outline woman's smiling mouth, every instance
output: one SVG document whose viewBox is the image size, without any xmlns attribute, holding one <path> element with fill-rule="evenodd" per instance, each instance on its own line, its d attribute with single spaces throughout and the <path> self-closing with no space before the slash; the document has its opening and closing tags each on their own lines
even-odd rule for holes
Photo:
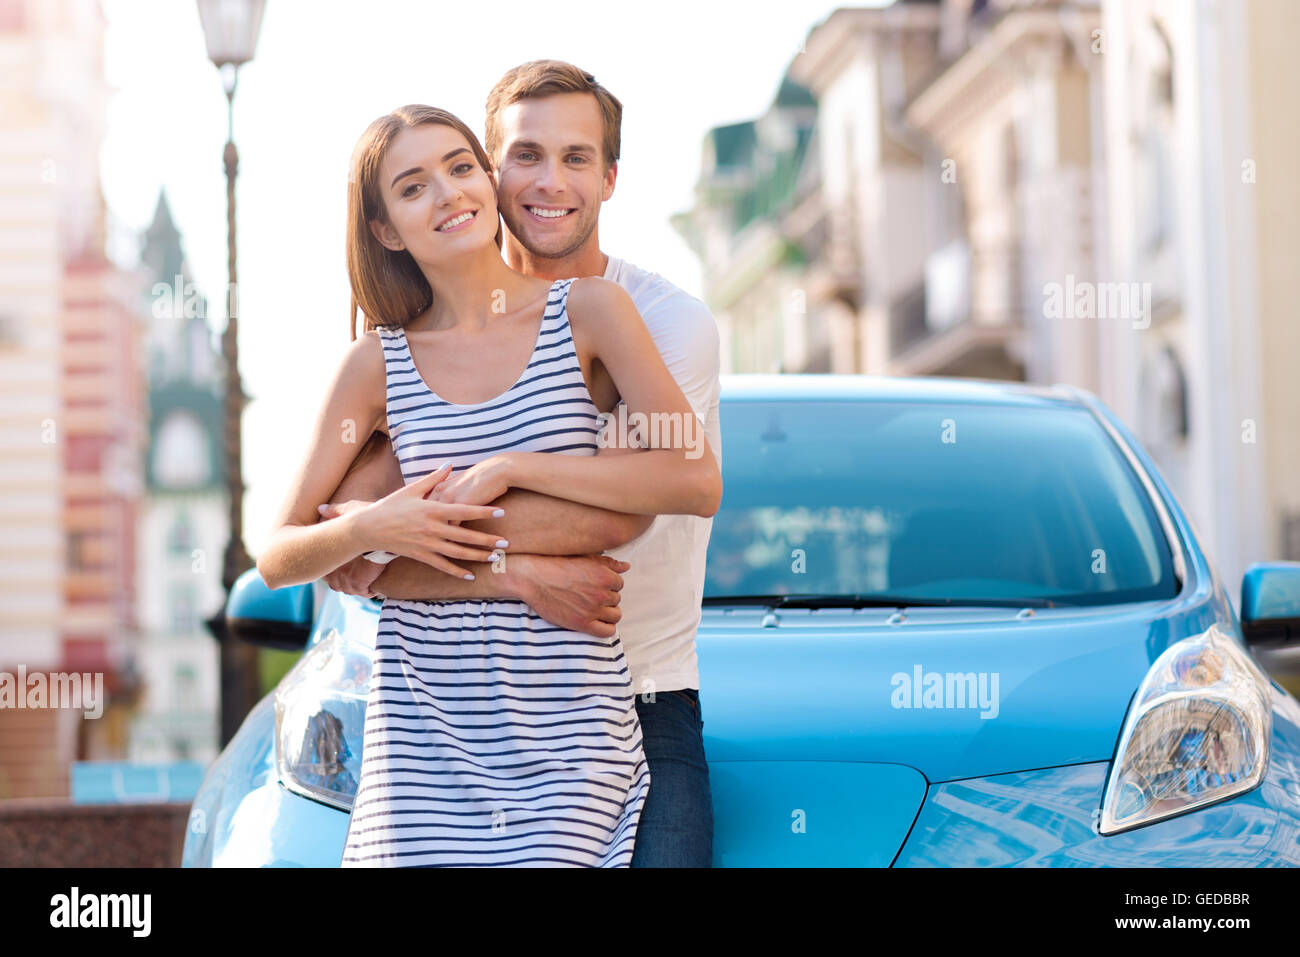
<svg viewBox="0 0 1300 957">
<path fill-rule="evenodd" d="M 436 231 L 446 232 L 456 230 L 472 220 L 476 217 L 476 211 L 467 211 L 454 215 L 436 227 Z"/>
</svg>

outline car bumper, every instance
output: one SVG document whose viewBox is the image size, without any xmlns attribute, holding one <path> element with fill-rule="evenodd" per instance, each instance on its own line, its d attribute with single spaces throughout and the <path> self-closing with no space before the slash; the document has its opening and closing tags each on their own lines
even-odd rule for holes
<svg viewBox="0 0 1300 957">
<path fill-rule="evenodd" d="M 1110 762 L 1098 762 L 965 779 L 929 785 L 917 816 L 892 865 L 898 867 L 968 866 L 1095 867 L 1229 867 L 1300 866 L 1300 704 L 1275 686 L 1272 742 L 1268 772 L 1259 787 L 1230 800 L 1114 835 L 1102 836 L 1094 830 Z M 237 736 L 209 770 L 192 809 L 182 866 L 291 867 L 337 867 L 341 860 L 350 814 L 290 792 L 278 782 L 272 750 L 273 712 L 270 695 L 252 711 Z M 755 851 L 745 863 L 766 866 L 806 866 L 771 844 L 765 854 Z M 865 865 L 875 861 L 865 850 L 855 860 Z"/>
</svg>

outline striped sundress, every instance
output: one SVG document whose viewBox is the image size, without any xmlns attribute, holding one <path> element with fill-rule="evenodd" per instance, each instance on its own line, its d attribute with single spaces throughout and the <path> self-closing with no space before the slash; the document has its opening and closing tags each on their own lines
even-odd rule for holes
<svg viewBox="0 0 1300 957">
<path fill-rule="evenodd" d="M 630 677 L 619 637 L 608 640 L 556 627 L 516 600 L 423 601 L 383 599 L 366 710 L 361 773 L 341 866 L 627 866 L 631 861 L 637 825 L 650 783 Z M 553 282 L 532 356 L 520 378 L 507 392 L 480 404 L 457 405 L 434 395 L 416 369 L 402 328 L 379 328 L 385 358 L 388 428 L 407 485 L 449 460 L 456 472 L 505 449 L 594 456 L 599 422 L 575 352 L 565 307 L 571 279 Z"/>
</svg>

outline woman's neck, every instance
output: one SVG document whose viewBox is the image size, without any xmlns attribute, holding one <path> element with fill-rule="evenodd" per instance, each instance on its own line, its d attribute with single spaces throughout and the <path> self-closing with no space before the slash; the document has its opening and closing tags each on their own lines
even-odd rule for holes
<svg viewBox="0 0 1300 957">
<path fill-rule="evenodd" d="M 528 296 L 530 280 L 509 267 L 501 258 L 498 250 L 493 243 L 481 254 L 474 254 L 436 265 L 419 264 L 434 294 L 432 307 L 407 326 L 417 331 L 461 327 L 481 327 L 498 314 L 513 311 L 512 302 Z"/>
</svg>

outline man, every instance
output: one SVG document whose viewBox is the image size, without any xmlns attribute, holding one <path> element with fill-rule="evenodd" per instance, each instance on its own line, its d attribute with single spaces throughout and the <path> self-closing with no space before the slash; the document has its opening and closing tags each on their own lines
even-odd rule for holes
<svg viewBox="0 0 1300 957">
<path fill-rule="evenodd" d="M 475 580 L 463 581 L 411 559 L 397 558 L 383 566 L 361 556 L 325 578 L 332 587 L 349 593 L 413 599 L 512 598 L 525 601 L 551 623 L 607 638 L 620 633 L 631 676 L 652 784 L 639 822 L 632 866 L 711 866 L 713 812 L 703 746 L 695 636 L 700 618 L 706 548 L 712 520 L 689 515 L 631 516 L 515 489 L 496 500 L 508 517 L 470 524 L 510 540 L 513 551 L 495 565 L 469 566 Z M 620 149 L 621 104 L 588 73 L 561 61 L 539 60 L 509 70 L 488 96 L 484 143 L 497 171 L 498 204 L 506 226 L 502 249 L 511 267 L 545 280 L 598 275 L 622 285 L 633 298 L 665 362 L 692 407 L 712 451 L 721 465 L 718 395 L 719 345 L 716 323 L 706 307 L 659 276 L 601 252 L 597 233 L 601 204 L 613 195 Z M 393 451 L 380 435 L 367 446 L 335 494 L 336 505 L 322 507 L 327 519 L 403 486 Z M 599 406 L 617 396 L 593 396 Z"/>
</svg>

